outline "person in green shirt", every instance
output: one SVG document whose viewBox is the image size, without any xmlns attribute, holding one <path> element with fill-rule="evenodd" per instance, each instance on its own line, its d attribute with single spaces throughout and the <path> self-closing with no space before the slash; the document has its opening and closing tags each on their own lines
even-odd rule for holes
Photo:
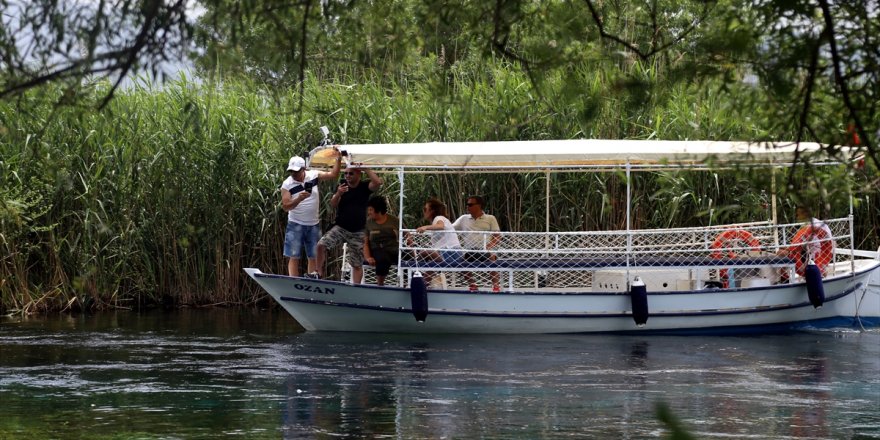
<svg viewBox="0 0 880 440">
<path fill-rule="evenodd" d="M 368 220 L 366 226 L 366 230 L 364 246 L 364 260 L 370 265 L 375 267 L 377 285 L 382 286 L 391 266 L 397 263 L 399 251 L 398 228 L 399 222 L 396 217 L 387 213 L 388 207 L 385 198 L 381 196 L 375 196 L 370 198 L 367 204 L 367 212 Z"/>
</svg>

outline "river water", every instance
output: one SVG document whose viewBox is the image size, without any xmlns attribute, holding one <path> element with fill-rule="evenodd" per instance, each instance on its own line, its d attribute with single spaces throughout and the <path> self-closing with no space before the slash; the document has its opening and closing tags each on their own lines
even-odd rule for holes
<svg viewBox="0 0 880 440">
<path fill-rule="evenodd" d="M 3 319 L 0 323 L 0 439 L 113 439 L 302 438 L 359 437 L 382 438 L 663 438 L 670 430 L 655 416 L 658 403 L 664 403 L 687 429 L 700 438 L 784 439 L 799 438 L 880 438 L 880 333 L 845 330 L 748 337 L 658 337 L 594 335 L 525 336 L 439 336 L 327 333 L 305 333 L 281 310 L 213 309 Z"/>
</svg>

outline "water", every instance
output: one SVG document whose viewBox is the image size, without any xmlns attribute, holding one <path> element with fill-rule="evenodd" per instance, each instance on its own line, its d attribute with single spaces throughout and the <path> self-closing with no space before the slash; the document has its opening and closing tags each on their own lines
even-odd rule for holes
<svg viewBox="0 0 880 440">
<path fill-rule="evenodd" d="M 685 426 L 700 438 L 784 439 L 799 438 L 880 438 L 880 332 L 827 331 L 757 337 L 661 337 L 568 335 L 556 336 L 428 336 L 369 334 L 304 333 L 284 312 L 223 309 L 145 313 L 114 312 L 91 316 L 8 319 L 0 322 L 0 439 L 35 438 L 144 439 L 369 437 L 374 438 L 659 438 L 669 432 L 655 416 L 657 402 L 665 402 Z"/>
</svg>

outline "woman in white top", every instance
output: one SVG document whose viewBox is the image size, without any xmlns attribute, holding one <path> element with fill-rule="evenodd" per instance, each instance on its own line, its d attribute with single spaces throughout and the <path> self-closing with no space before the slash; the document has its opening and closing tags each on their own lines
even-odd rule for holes
<svg viewBox="0 0 880 440">
<path fill-rule="evenodd" d="M 438 231 L 432 233 L 431 237 L 432 245 L 436 250 L 425 251 L 425 257 L 432 259 L 439 262 L 441 261 L 449 265 L 457 263 L 462 260 L 462 248 L 455 230 L 452 225 L 452 223 L 446 216 L 446 207 L 442 202 L 435 198 L 431 198 L 426 201 L 423 210 L 423 215 L 424 219 L 430 221 L 430 225 L 420 227 L 416 229 L 416 233 L 423 233 L 426 231 Z"/>
</svg>

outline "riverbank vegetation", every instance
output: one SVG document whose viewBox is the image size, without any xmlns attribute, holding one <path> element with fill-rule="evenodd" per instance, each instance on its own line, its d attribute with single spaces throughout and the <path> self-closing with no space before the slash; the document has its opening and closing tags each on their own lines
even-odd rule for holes
<svg viewBox="0 0 880 440">
<path fill-rule="evenodd" d="M 319 140 L 318 126 L 329 126 L 337 143 L 522 140 L 588 138 L 818 141 L 834 146 L 859 144 L 867 158 L 854 166 L 813 169 L 801 165 L 777 172 L 738 170 L 694 173 L 674 170 L 636 175 L 634 228 L 715 224 L 769 218 L 770 191 L 775 187 L 782 220 L 791 220 L 794 203 L 808 204 L 822 217 L 845 216 L 854 197 L 857 247 L 875 249 L 880 243 L 876 138 L 878 77 L 875 37 L 863 1 L 844 6 L 808 7 L 773 1 L 744 10 L 737 2 L 653 2 L 650 8 L 611 2 L 426 2 L 407 0 L 374 3 L 309 1 L 280 5 L 205 0 L 203 16 L 194 21 L 184 3 L 93 11 L 105 5 L 52 3 L 10 12 L 21 15 L 0 38 L 0 175 L 0 312 L 32 312 L 48 310 L 256 303 L 266 298 L 240 269 L 251 266 L 283 274 L 282 239 L 284 220 L 278 192 L 288 157 L 308 152 Z M 431 194 L 448 202 L 453 213 L 463 213 L 466 194 L 482 194 L 507 231 L 545 231 L 545 173 L 527 172 L 514 175 L 461 176 L 453 173 L 408 177 L 404 217 L 407 226 L 418 226 L 421 202 Z M 553 191 L 549 206 L 550 230 L 605 230 L 625 227 L 625 187 L 621 172 L 550 175 Z M 146 78 L 120 89 L 115 76 L 148 67 L 192 48 L 199 80 L 183 78 L 158 85 Z M 106 37 L 122 26 L 142 29 L 134 39 Z M 386 174 L 385 195 L 397 198 L 396 174 Z M 28 45 L 19 44 L 26 35 L 40 35 Z M 333 216 L 325 210 L 322 221 L 326 230 Z"/>
<path fill-rule="evenodd" d="M 287 158 L 310 150 L 318 140 L 317 126 L 328 125 L 339 143 L 589 138 L 740 139 L 763 137 L 761 110 L 717 99 L 714 94 L 681 84 L 634 106 L 605 92 L 614 87 L 609 78 L 584 70 L 578 74 L 595 89 L 580 107 L 553 99 L 556 90 L 566 86 L 566 77 L 544 79 L 548 92 L 541 100 L 533 97 L 526 74 L 502 61 L 450 77 L 448 100 L 437 100 L 430 78 L 414 78 L 405 87 L 341 81 L 306 83 L 304 111 L 297 115 L 291 111 L 299 96 L 295 89 L 274 89 L 240 79 L 216 84 L 179 80 L 158 88 L 144 85 L 127 89 L 100 112 L 58 107 L 34 99 L 35 105 L 2 103 L 0 118 L 3 133 L 0 196 L 0 286 L 4 310 L 29 312 L 58 309 L 255 303 L 265 297 L 240 270 L 249 266 L 283 274 L 285 266 L 281 253 L 285 215 L 279 208 L 279 191 Z M 718 172 L 670 172 L 637 174 L 635 189 L 635 228 L 706 224 L 769 218 L 769 173 L 740 171 Z M 467 194 L 482 194 L 507 230 L 538 231 L 545 230 L 544 172 L 513 175 L 462 176 L 457 174 L 417 175 L 407 180 L 406 225 L 416 227 L 422 199 L 433 194 L 449 202 L 453 213 L 462 213 Z M 806 198 L 825 215 L 847 215 L 847 181 L 855 187 L 858 245 L 877 247 L 878 194 L 865 177 L 872 171 L 828 167 L 821 172 L 793 176 L 782 170 L 777 176 L 783 218 L 791 219 L 791 205 Z M 625 187 L 621 173 L 552 174 L 551 230 L 597 230 L 625 228 Z M 397 197 L 396 174 L 386 174 L 385 195 Z M 586 105 L 596 115 L 588 121 L 577 115 Z M 323 210 L 323 225 L 328 228 L 333 214 Z M 106 85 L 99 83 L 90 91 L 98 98 Z M 744 97 L 752 91 L 743 85 Z"/>
</svg>

